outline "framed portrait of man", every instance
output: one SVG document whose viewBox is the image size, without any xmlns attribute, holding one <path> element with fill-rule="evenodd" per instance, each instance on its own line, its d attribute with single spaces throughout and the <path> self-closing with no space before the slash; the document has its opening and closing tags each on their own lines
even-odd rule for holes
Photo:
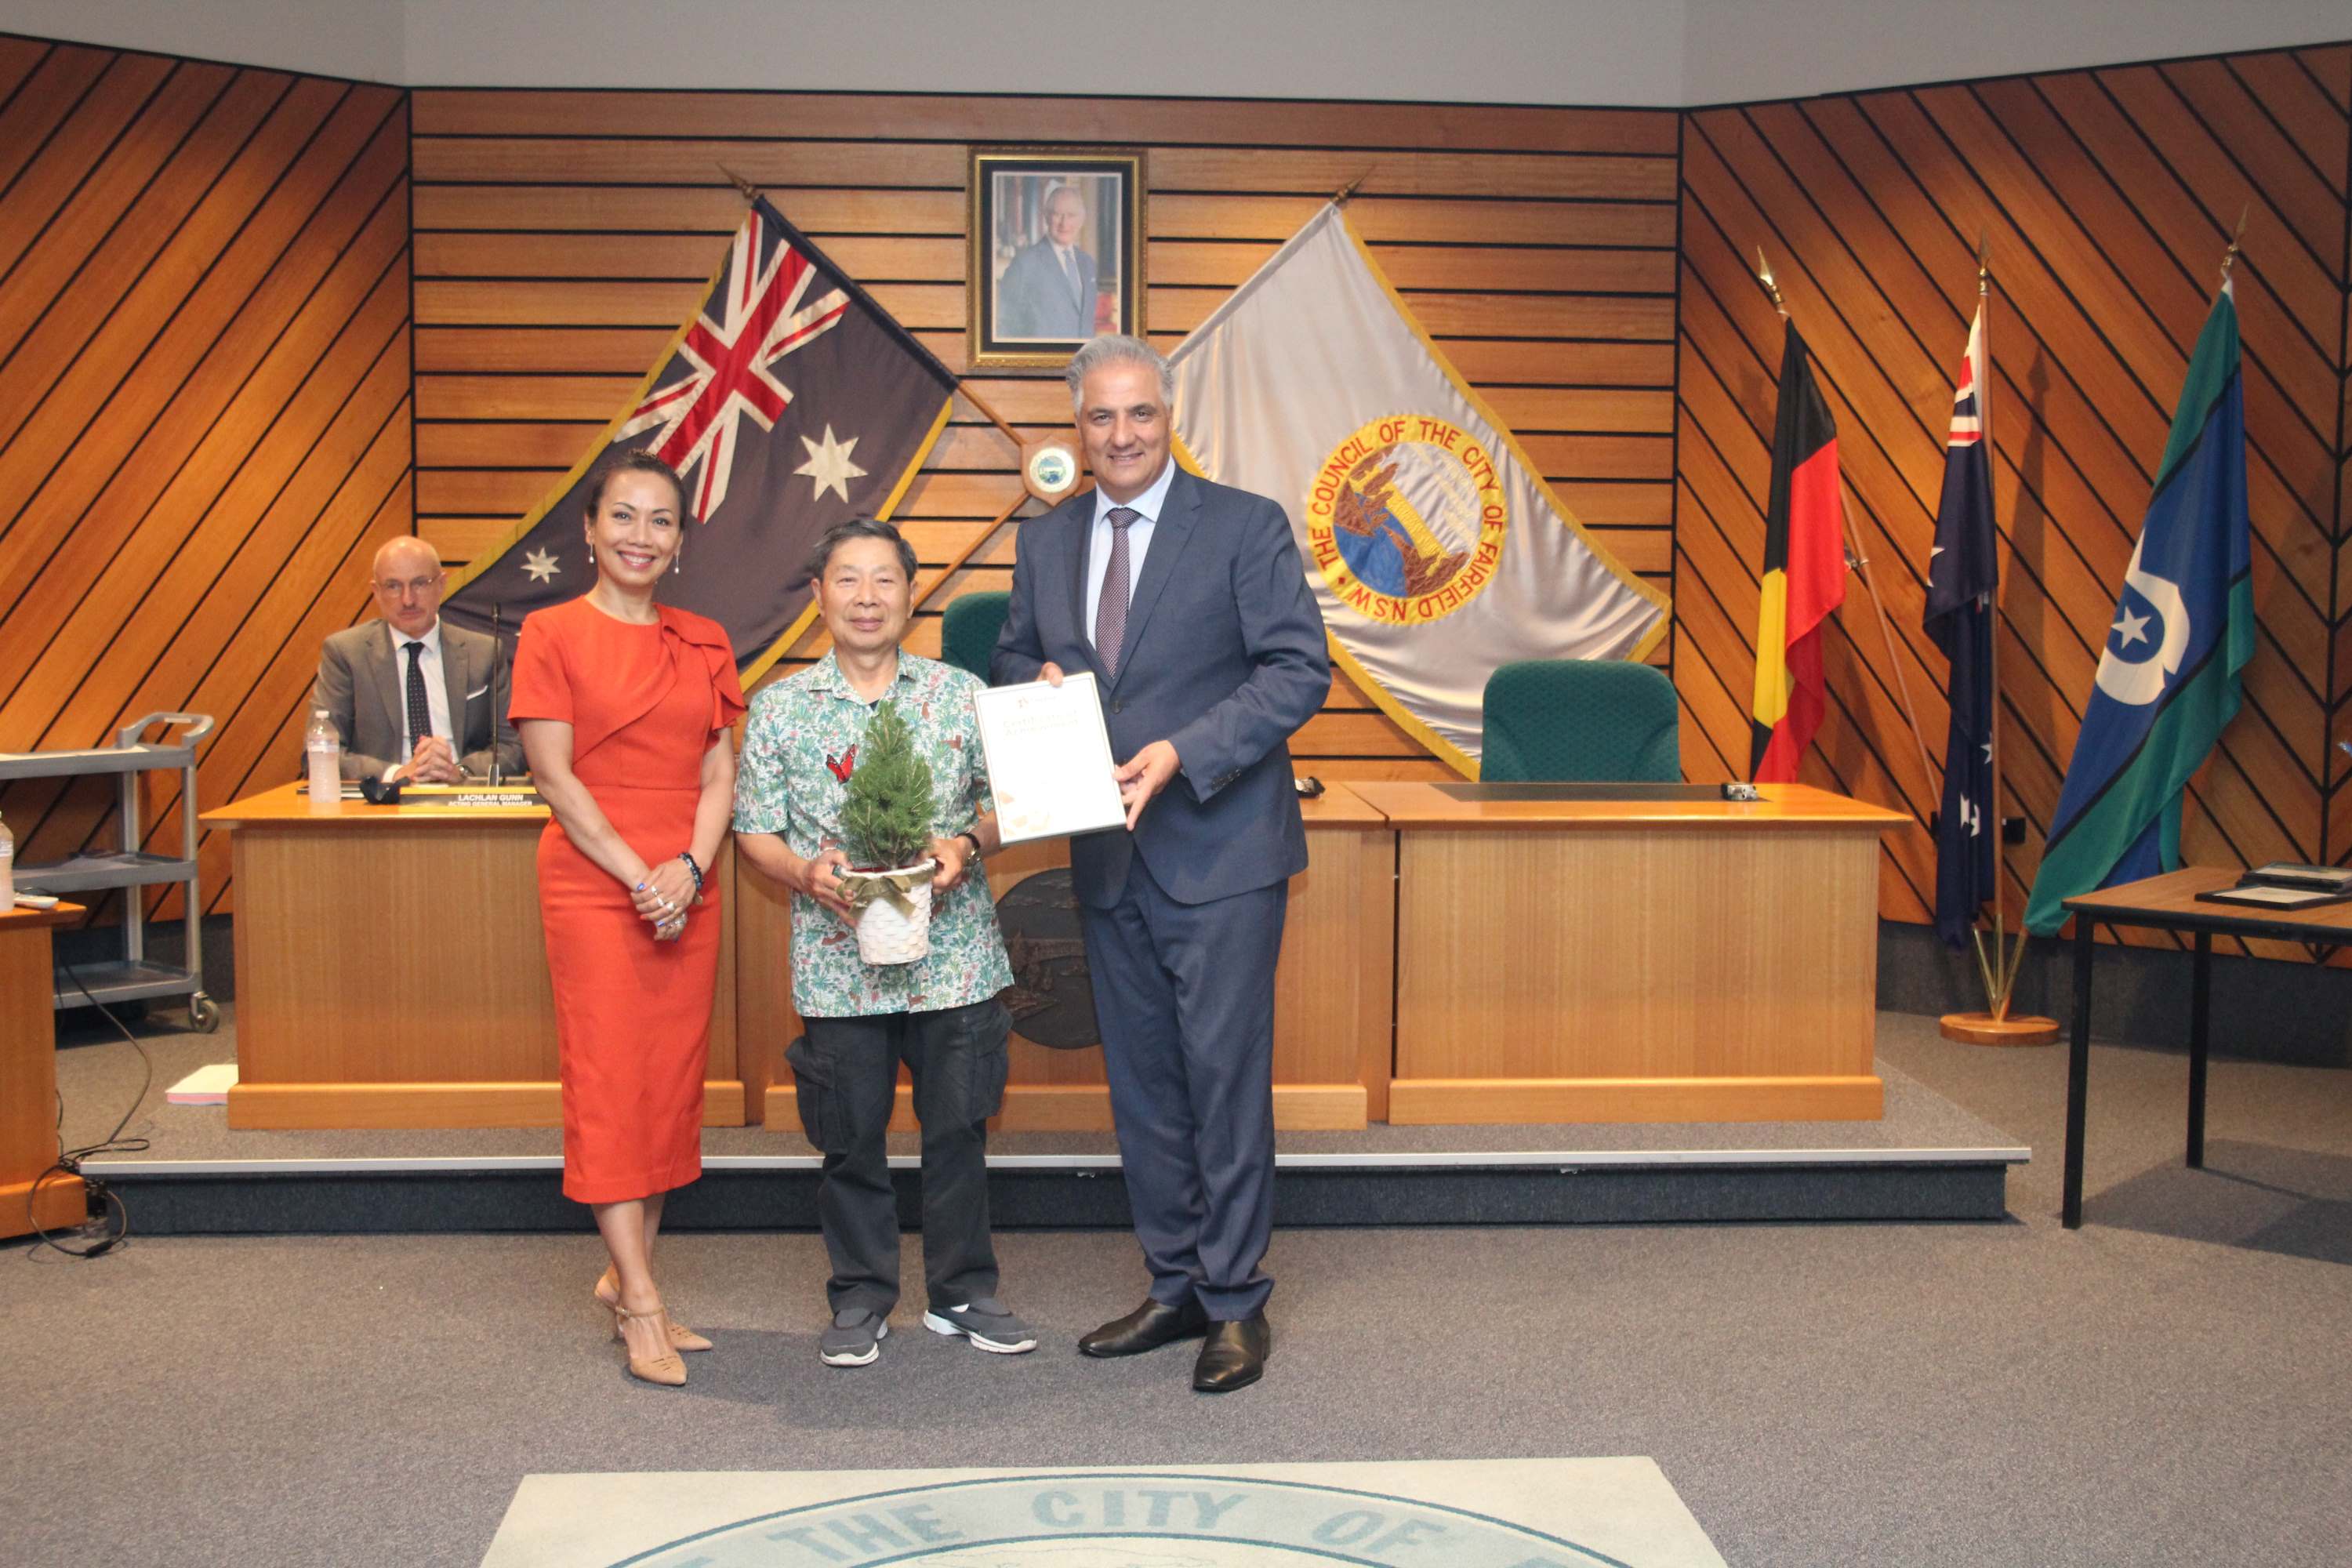
<svg viewBox="0 0 2352 1568">
<path fill-rule="evenodd" d="M 1143 333 L 1144 157 L 1141 153 L 1097 149 L 988 148 L 972 150 L 970 174 L 970 361 L 975 366 L 1059 366 L 1087 339 L 1102 332 Z"/>
</svg>

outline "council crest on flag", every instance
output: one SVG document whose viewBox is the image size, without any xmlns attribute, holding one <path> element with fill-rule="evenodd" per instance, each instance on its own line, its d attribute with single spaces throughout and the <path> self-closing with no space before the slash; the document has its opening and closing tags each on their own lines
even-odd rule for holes
<svg viewBox="0 0 2352 1568">
<path fill-rule="evenodd" d="M 1289 515 L 1340 667 L 1382 710 L 1461 773 L 1477 775 L 1484 685 L 1496 666 L 1528 658 L 1641 658 L 1664 634 L 1666 598 L 1588 539 L 1509 433 L 1416 325 L 1333 203 L 1327 205 L 1170 355 L 1176 374 L 1175 426 L 1181 460 L 1209 479 L 1276 499 Z"/>
<path fill-rule="evenodd" d="M 528 611 L 580 596 L 594 581 L 583 542 L 584 480 L 597 460 L 614 448 L 649 448 L 668 462 L 685 480 L 687 510 L 702 524 L 688 532 L 680 574 L 663 581 L 662 600 L 713 617 L 726 628 L 746 680 L 762 672 L 803 630 L 814 614 L 803 565 L 814 541 L 832 524 L 859 515 L 887 517 L 934 445 L 950 412 L 956 378 L 761 197 L 745 216 L 699 309 L 684 322 L 627 405 L 588 447 L 583 458 L 505 538 L 457 580 L 443 611 L 460 626 L 513 636 Z"/>
</svg>

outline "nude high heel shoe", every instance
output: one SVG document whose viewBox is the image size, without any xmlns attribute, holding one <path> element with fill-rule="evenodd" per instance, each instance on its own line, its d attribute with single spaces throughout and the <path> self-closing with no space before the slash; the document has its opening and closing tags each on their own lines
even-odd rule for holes
<svg viewBox="0 0 2352 1568">
<path fill-rule="evenodd" d="M 667 1330 L 671 1344 L 676 1350 L 696 1352 L 711 1351 L 714 1347 L 712 1341 L 672 1319 Z M 620 1305 L 617 1280 L 610 1266 L 601 1277 L 592 1291 L 595 1299 L 604 1309 L 616 1310 Z M 616 1339 L 621 1337 L 621 1331 L 616 1319 L 614 1331 Z"/>
<path fill-rule="evenodd" d="M 627 1359 L 627 1370 L 632 1376 L 648 1383 L 667 1386 L 683 1386 L 688 1380 L 684 1362 L 672 1348 L 655 1359 L 642 1360 L 631 1353 Z M 656 1321 L 667 1325 L 667 1311 L 660 1308 L 643 1312 L 634 1312 L 616 1305 L 613 1310 L 615 1315 L 616 1336 L 625 1341 L 625 1324 L 631 1321 Z"/>
</svg>

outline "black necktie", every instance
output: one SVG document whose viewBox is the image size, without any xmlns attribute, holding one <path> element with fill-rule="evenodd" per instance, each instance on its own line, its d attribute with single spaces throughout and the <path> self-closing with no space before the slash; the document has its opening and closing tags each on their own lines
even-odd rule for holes
<svg viewBox="0 0 2352 1568">
<path fill-rule="evenodd" d="M 1098 595 L 1093 640 L 1108 673 L 1116 675 L 1121 655 L 1129 595 L 1129 526 L 1140 514 L 1131 508 L 1113 508 L 1105 514 L 1113 530 L 1107 570 Z"/>
<path fill-rule="evenodd" d="M 416 742 L 433 732 L 427 691 L 421 666 L 421 658 L 425 646 L 421 641 L 411 641 L 405 645 L 408 660 L 405 680 L 405 700 L 409 743 L 412 754 Z"/>
</svg>

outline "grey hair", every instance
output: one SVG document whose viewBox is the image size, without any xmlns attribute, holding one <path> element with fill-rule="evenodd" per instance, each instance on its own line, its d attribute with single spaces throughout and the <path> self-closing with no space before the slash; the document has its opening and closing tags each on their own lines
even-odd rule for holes
<svg viewBox="0 0 2352 1568">
<path fill-rule="evenodd" d="M 1065 378 L 1072 397 L 1074 414 L 1083 413 L 1083 384 L 1085 377 L 1094 370 L 1111 363 L 1138 363 L 1156 373 L 1163 405 L 1172 406 L 1175 391 L 1175 374 L 1170 362 L 1143 339 L 1125 334 L 1104 334 L 1089 340 L 1074 353 L 1066 368 Z"/>
</svg>

